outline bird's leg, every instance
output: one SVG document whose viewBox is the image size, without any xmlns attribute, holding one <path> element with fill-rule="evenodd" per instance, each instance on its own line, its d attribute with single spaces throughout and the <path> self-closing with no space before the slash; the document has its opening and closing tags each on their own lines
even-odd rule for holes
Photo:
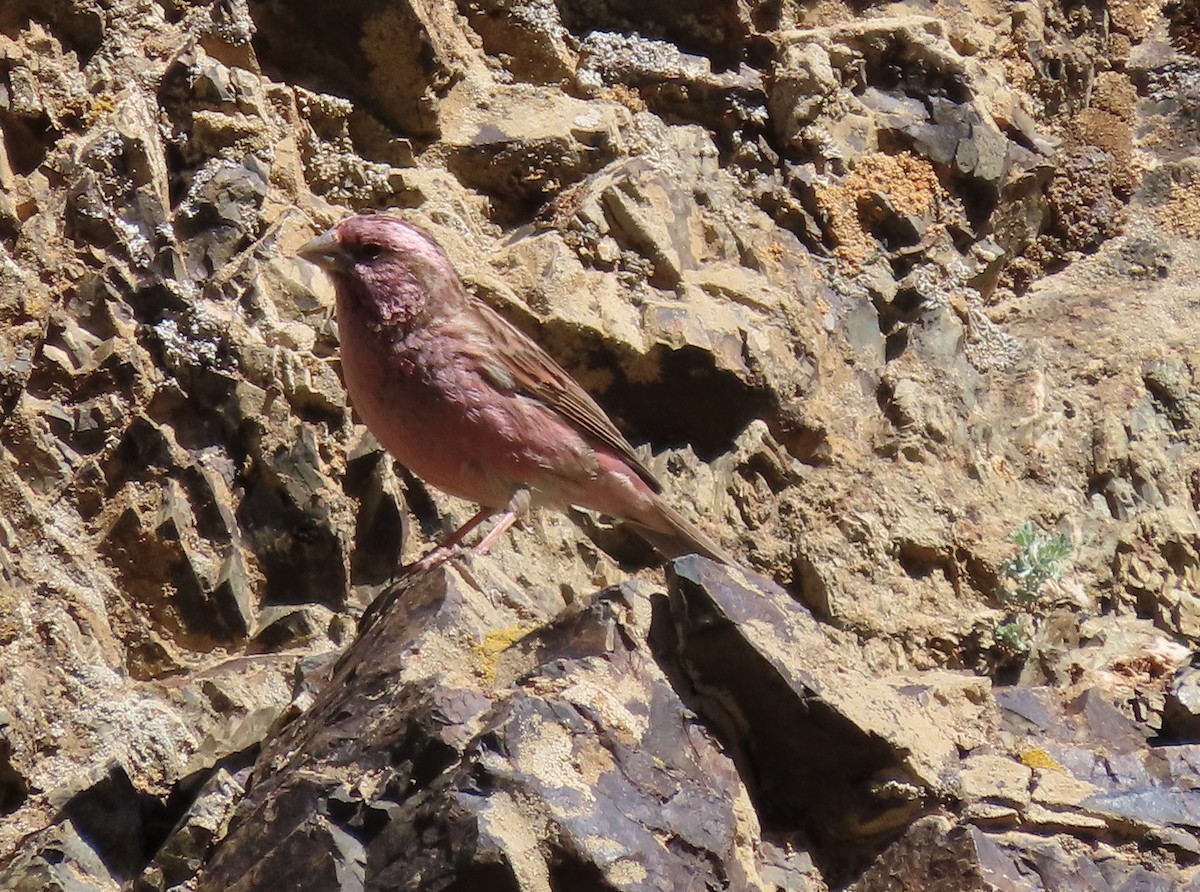
<svg viewBox="0 0 1200 892">
<path fill-rule="evenodd" d="M 496 513 L 495 509 L 483 507 L 474 516 L 416 562 L 404 568 L 405 573 L 415 573 L 428 571 L 460 552 L 462 540 L 484 521 Z M 484 554 L 497 539 L 515 523 L 525 517 L 529 512 L 532 500 L 528 489 L 519 489 L 511 497 L 501 518 L 493 528 L 471 549 L 472 553 Z"/>
<path fill-rule="evenodd" d="M 492 544 L 515 523 L 522 519 L 529 513 L 532 501 L 531 492 L 527 489 L 523 488 L 517 490 L 510 499 L 504 513 L 496 524 L 471 550 L 473 554 L 485 554 Z"/>
<path fill-rule="evenodd" d="M 437 566 L 455 554 L 460 548 L 460 544 L 465 537 L 485 520 L 496 513 L 494 508 L 483 507 L 476 514 L 413 564 L 405 568 L 405 572 L 423 572 Z"/>
</svg>

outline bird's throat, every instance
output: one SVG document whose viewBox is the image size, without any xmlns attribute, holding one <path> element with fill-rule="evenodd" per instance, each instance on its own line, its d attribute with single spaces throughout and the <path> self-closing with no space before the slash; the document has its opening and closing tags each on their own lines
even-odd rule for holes
<svg viewBox="0 0 1200 892">
<path fill-rule="evenodd" d="M 348 283 L 349 296 L 357 309 L 373 327 L 407 330 L 424 314 L 429 303 L 429 289 L 418 280 L 404 276 L 392 276 L 382 285 L 362 279 L 355 279 Z"/>
</svg>

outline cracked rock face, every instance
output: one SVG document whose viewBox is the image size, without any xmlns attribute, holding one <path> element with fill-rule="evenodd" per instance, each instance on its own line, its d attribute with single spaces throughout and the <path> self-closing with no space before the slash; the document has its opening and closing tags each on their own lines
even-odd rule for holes
<svg viewBox="0 0 1200 892">
<path fill-rule="evenodd" d="M 1190 888 L 1200 867 L 1195 650 L 1200 640 L 1200 332 L 1193 284 L 1200 273 L 1200 29 L 1191 3 L 1045 0 L 657 3 L 496 0 L 328 4 L 271 0 L 11 0 L 0 14 L 0 887 L 24 889 L 928 889 Z M 644 454 L 678 509 L 722 540 L 744 567 L 683 559 L 666 568 L 629 532 L 593 515 L 535 515 L 485 556 L 397 584 L 396 569 L 474 513 L 393 463 L 360 423 L 342 388 L 330 284 L 294 250 L 347 213 L 384 208 L 434 232 L 474 292 L 542 343 L 597 399 Z"/>
</svg>

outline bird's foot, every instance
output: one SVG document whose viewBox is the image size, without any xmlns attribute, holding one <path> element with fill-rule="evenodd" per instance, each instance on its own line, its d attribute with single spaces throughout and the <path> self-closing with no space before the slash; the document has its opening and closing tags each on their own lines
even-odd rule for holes
<svg viewBox="0 0 1200 892">
<path fill-rule="evenodd" d="M 439 545 L 433 548 L 422 557 L 413 563 L 400 566 L 398 578 L 402 578 L 426 572 L 435 568 L 448 561 L 458 557 L 469 550 L 456 543 L 452 545 Z"/>
<path fill-rule="evenodd" d="M 486 554 L 491 545 L 508 529 L 528 515 L 533 499 L 528 489 L 523 488 L 516 491 L 511 498 L 504 513 L 494 527 L 474 546 L 468 549 L 461 544 L 466 535 L 495 513 L 493 509 L 483 508 L 465 524 L 415 562 L 398 568 L 398 572 L 393 581 L 429 571 L 446 562 L 465 554 Z"/>
</svg>

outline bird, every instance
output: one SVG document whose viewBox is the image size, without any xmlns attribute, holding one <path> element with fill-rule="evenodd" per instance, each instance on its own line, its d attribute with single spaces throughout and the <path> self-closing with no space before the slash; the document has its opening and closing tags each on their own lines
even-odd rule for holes
<svg viewBox="0 0 1200 892">
<path fill-rule="evenodd" d="M 324 270 L 334 286 L 343 380 L 354 410 L 386 451 L 430 486 L 479 505 L 478 512 L 406 570 L 429 569 L 466 550 L 462 542 L 477 526 L 498 515 L 495 524 L 470 551 L 481 554 L 534 508 L 586 508 L 624 520 L 669 559 L 692 553 L 726 564 L 734 563 L 723 549 L 664 500 L 662 486 L 601 407 L 542 347 L 467 289 L 443 247 L 419 225 L 386 213 L 361 213 L 345 219 L 299 248 L 298 256 Z"/>
</svg>

